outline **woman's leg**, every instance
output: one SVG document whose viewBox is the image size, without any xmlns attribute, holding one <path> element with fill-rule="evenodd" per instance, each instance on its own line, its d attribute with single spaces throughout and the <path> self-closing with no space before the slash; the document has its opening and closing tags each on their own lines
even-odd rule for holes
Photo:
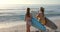
<svg viewBox="0 0 60 32">
<path fill-rule="evenodd" d="M 27 28 L 26 26 L 27 30 L 26 32 L 30 32 L 30 28 L 31 24 L 32 23 L 28 22 L 26 24 Z"/>
</svg>

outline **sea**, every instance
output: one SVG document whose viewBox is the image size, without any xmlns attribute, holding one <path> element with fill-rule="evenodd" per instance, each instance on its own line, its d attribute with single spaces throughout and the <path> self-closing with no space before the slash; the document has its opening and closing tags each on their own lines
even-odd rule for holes
<svg viewBox="0 0 60 32">
<path fill-rule="evenodd" d="M 27 8 L 31 8 L 31 11 L 35 11 L 35 12 L 39 11 L 40 7 L 43 7 L 45 9 L 45 12 L 44 12 L 45 13 L 45 17 L 51 18 L 52 16 L 53 18 L 56 17 L 56 20 L 58 16 L 60 18 L 60 5 L 55 5 L 55 4 L 54 5 L 41 5 L 41 4 L 32 4 L 30 5 L 30 4 L 16 4 L 16 5 L 14 5 L 14 7 L 12 6 L 13 8 L 12 9 L 0 9 L 0 22 L 4 22 L 7 21 L 8 23 L 9 21 L 12 22 L 12 21 L 15 22 L 15 21 L 21 21 L 21 20 L 24 20 L 25 17 L 26 11 Z M 14 9 L 13 9 L 14 8 Z"/>
</svg>

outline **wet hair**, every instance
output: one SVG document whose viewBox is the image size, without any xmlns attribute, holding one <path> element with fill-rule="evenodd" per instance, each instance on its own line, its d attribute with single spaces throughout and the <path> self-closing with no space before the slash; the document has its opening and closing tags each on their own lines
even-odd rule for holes
<svg viewBox="0 0 60 32">
<path fill-rule="evenodd" d="M 44 8 L 42 6 L 40 9 L 40 10 L 42 13 L 44 17 Z"/>
<path fill-rule="evenodd" d="M 30 17 L 30 8 L 27 8 L 26 16 Z"/>
<path fill-rule="evenodd" d="M 44 12 L 44 8 L 42 6 L 40 9 L 41 12 Z"/>
</svg>

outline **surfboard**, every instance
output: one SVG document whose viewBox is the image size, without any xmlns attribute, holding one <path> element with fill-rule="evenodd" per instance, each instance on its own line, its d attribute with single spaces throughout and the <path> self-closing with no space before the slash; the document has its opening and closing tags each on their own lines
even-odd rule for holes
<svg viewBox="0 0 60 32">
<path fill-rule="evenodd" d="M 38 21 L 39 20 L 34 17 L 32 17 L 32 21 L 31 22 L 32 26 L 33 26 L 38 29 L 44 31 L 46 30 L 45 26 Z"/>
<path fill-rule="evenodd" d="M 56 24 L 47 18 L 45 17 L 40 17 L 43 19 L 38 20 L 42 23 L 44 24 L 42 25 L 45 25 L 50 28 L 54 30 L 58 29 L 57 28 Z"/>
<path fill-rule="evenodd" d="M 50 28 L 56 30 L 58 28 L 55 23 L 50 20 L 49 19 L 45 17 L 46 24 L 45 25 Z"/>
<path fill-rule="evenodd" d="M 58 28 L 56 24 L 47 18 L 46 17 L 42 17 L 46 19 L 45 20 L 46 24 L 43 24 L 50 28 L 54 30 L 56 30 Z M 32 14 L 35 18 L 37 14 L 32 12 L 31 14 Z M 39 22 L 41 23 L 41 19 Z"/>
<path fill-rule="evenodd" d="M 46 19 L 45 20 L 46 21 L 42 21 L 40 20 L 44 20 L 44 19 L 39 20 L 39 22 L 44 23 L 44 22 L 46 23 L 42 25 L 45 25 L 50 28 L 54 30 L 58 29 L 57 28 L 56 24 L 47 18 L 45 17 L 41 17 Z"/>
</svg>

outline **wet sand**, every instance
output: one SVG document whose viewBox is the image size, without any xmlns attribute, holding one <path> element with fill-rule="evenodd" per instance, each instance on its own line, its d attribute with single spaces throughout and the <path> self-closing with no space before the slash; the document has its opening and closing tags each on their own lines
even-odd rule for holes
<svg viewBox="0 0 60 32">
<path fill-rule="evenodd" d="M 16 22 L 12 24 L 12 23 L 5 24 L 4 22 L 3 26 L 1 23 L 2 26 L 0 26 L 0 32 L 26 32 L 26 22 L 20 21 L 22 22 Z M 34 31 L 39 30 L 31 26 L 31 31 Z"/>
<path fill-rule="evenodd" d="M 0 22 L 0 32 L 26 32 L 26 23 L 23 21 L 19 21 L 21 22 L 18 21 L 16 22 L 14 22 L 6 24 L 3 23 L 3 26 Z M 49 32 L 60 32 L 60 19 L 54 19 L 56 20 L 52 20 L 58 27 L 57 31 L 53 30 L 49 28 L 50 29 Z M 31 31 L 36 31 L 39 30 L 33 27 L 31 27 Z M 53 18 L 52 17 L 52 19 L 53 19 Z"/>
</svg>

